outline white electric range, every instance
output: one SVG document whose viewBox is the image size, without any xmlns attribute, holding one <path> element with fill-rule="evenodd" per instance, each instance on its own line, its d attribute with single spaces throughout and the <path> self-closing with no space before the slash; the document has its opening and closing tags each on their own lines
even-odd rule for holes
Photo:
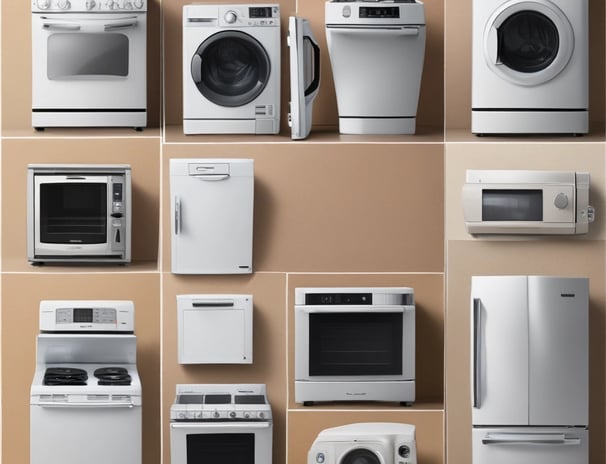
<svg viewBox="0 0 606 464">
<path fill-rule="evenodd" d="M 142 388 L 136 365 L 136 338 L 134 334 L 134 306 L 132 301 L 89 301 L 41 301 L 40 306 L 40 333 L 37 338 L 36 368 L 31 386 L 30 407 L 30 464 L 106 464 L 140 464 L 142 460 Z"/>
</svg>

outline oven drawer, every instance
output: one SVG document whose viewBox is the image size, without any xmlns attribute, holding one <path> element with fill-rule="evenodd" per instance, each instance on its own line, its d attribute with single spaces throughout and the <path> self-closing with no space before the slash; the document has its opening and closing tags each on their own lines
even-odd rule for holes
<svg viewBox="0 0 606 464">
<path fill-rule="evenodd" d="M 272 464 L 272 422 L 266 421 L 264 422 L 171 422 L 170 427 L 171 453 L 171 464 L 186 464 L 194 462 L 225 462 L 241 464 Z"/>
<path fill-rule="evenodd" d="M 82 403 L 72 404 L 59 403 L 51 405 L 30 405 L 30 464 L 108 464 L 142 464 L 141 418 L 142 420 L 141 407 L 126 403 L 104 403 L 99 405 Z M 111 452 L 120 449 L 119 453 Z"/>
</svg>

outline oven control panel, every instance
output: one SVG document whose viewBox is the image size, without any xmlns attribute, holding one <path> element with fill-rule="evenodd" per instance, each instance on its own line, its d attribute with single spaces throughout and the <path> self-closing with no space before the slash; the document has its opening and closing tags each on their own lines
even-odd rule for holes
<svg viewBox="0 0 606 464">
<path fill-rule="evenodd" d="M 129 11 L 147 11 L 147 0 L 33 0 L 32 5 L 32 12 L 105 12 L 105 13 Z"/>
<path fill-rule="evenodd" d="M 118 332 L 134 332 L 134 304 L 130 301 L 53 301 L 47 300 L 40 303 L 40 331 L 45 332 L 101 332 L 105 331 Z"/>
</svg>

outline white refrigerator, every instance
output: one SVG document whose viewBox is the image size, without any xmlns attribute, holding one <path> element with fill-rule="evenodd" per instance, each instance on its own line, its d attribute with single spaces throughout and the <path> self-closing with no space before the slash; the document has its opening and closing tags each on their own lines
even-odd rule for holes
<svg viewBox="0 0 606 464">
<path fill-rule="evenodd" d="M 473 276 L 471 288 L 471 378 L 473 464 L 588 464 L 588 279 L 539 276 Z"/>
</svg>

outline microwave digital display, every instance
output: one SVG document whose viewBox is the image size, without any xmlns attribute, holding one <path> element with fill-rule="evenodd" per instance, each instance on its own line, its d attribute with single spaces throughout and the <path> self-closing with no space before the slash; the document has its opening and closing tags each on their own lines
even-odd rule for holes
<svg viewBox="0 0 606 464">
<path fill-rule="evenodd" d="M 492 190 L 482 190 L 482 221 L 543 221 L 543 190 Z"/>
</svg>

